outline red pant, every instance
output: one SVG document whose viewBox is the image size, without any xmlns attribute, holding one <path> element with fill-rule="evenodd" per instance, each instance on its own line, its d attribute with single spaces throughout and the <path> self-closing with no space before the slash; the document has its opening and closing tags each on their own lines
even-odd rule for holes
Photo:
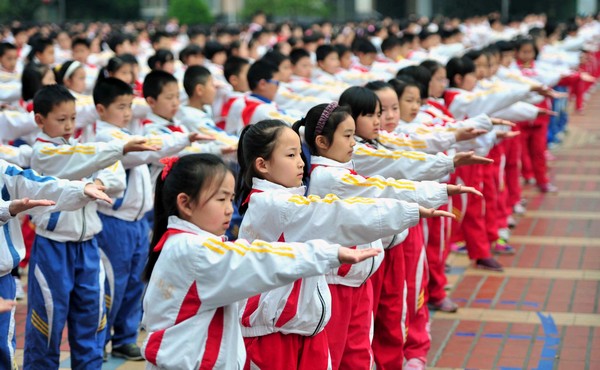
<svg viewBox="0 0 600 370">
<path fill-rule="evenodd" d="M 462 241 L 466 241 L 467 251 L 470 259 L 474 260 L 492 257 L 486 231 L 484 204 L 483 198 L 473 194 L 460 194 L 452 197 L 453 207 L 453 213 L 458 214 L 456 219 L 452 224 L 452 232 L 451 239 L 453 242 Z M 475 188 L 481 192 L 483 185 L 483 165 L 472 165 L 460 167 L 456 170 L 456 184 L 464 184 Z"/>
<path fill-rule="evenodd" d="M 446 296 L 445 287 L 447 283 L 447 279 L 445 271 L 445 264 L 450 250 L 447 243 L 449 239 L 451 223 L 447 218 L 440 217 L 426 219 L 427 227 L 427 244 L 426 248 L 427 262 L 429 269 L 429 279 L 428 283 L 429 301 L 436 303 L 442 301 Z M 439 208 L 441 210 L 451 209 L 451 205 L 447 206 L 445 205 Z"/>
<path fill-rule="evenodd" d="M 330 363 L 327 336 L 324 330 L 312 337 L 293 334 L 282 334 L 278 332 L 264 336 L 244 338 L 247 354 L 246 363 L 244 369 L 247 370 L 258 367 L 262 370 L 268 369 L 279 370 L 304 370 L 329 369 Z"/>
<path fill-rule="evenodd" d="M 370 338 L 372 317 L 372 298 L 373 293 L 371 281 L 369 280 L 359 287 L 351 287 L 335 284 L 329 284 L 332 300 L 332 312 L 330 320 L 325 328 L 328 340 L 331 359 L 332 369 L 371 369 L 373 364 L 373 355 Z"/>
<path fill-rule="evenodd" d="M 385 250 L 385 257 L 380 267 L 370 278 L 373 288 L 374 334 L 372 345 L 377 370 L 387 370 L 402 369 L 404 358 L 403 350 L 406 324 L 405 295 L 405 278 L 404 253 L 402 249 L 402 242 L 392 248 Z"/>
<path fill-rule="evenodd" d="M 483 167 L 483 187 L 482 192 L 484 196 L 485 206 L 485 219 L 487 236 L 488 242 L 495 242 L 498 238 L 498 220 L 500 212 L 498 205 L 499 179 L 499 171 L 502 154 L 501 150 L 498 146 L 494 146 L 489 153 L 488 158 L 494 159 L 494 163 Z"/>
<path fill-rule="evenodd" d="M 521 186 L 520 182 L 521 170 L 521 137 L 514 137 L 516 138 L 507 139 L 503 142 L 505 149 L 506 160 L 505 167 L 505 178 L 507 195 L 506 196 L 507 207 L 511 210 L 513 206 L 520 202 L 521 198 Z"/>
<path fill-rule="evenodd" d="M 427 354 L 430 348 L 429 319 L 429 312 L 426 303 L 428 298 L 427 293 L 428 274 L 423 232 L 421 225 L 419 224 L 409 229 L 409 234 L 407 238 L 401 245 L 405 258 L 405 265 L 407 289 L 407 301 L 408 327 L 406 340 L 404 346 L 404 355 L 406 359 L 417 358 L 425 362 L 427 361 Z"/>
<path fill-rule="evenodd" d="M 520 124 L 522 151 L 523 176 L 527 179 L 535 177 L 537 184 L 541 186 L 548 183 L 545 153 L 547 146 L 547 124 L 536 125 L 532 125 L 527 122 Z"/>
</svg>

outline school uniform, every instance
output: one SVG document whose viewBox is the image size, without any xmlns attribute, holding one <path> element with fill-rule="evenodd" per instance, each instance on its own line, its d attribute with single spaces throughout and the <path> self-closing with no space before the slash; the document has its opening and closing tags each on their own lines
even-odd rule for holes
<svg viewBox="0 0 600 370">
<path fill-rule="evenodd" d="M 153 270 L 144 299 L 144 315 L 142 324 L 148 334 L 142 346 L 142 352 L 147 362 L 147 369 L 167 368 L 172 369 L 239 369 L 245 366 L 245 353 L 239 318 L 239 302 L 250 296 L 290 283 L 302 276 L 318 275 L 339 266 L 338 247 L 319 240 L 302 243 L 268 242 L 258 240 L 251 242 L 241 239 L 231 243 L 175 216 L 170 216 L 167 231 L 158 244 L 161 254 Z M 280 348 L 271 348 L 272 354 L 277 355 Z"/>
<path fill-rule="evenodd" d="M 390 236 L 418 222 L 418 208 L 416 204 L 405 203 L 391 199 L 379 199 L 355 197 L 341 199 L 332 193 L 323 198 L 312 195 L 304 198 L 305 187 L 287 188 L 264 180 L 254 179 L 252 192 L 248 200 L 248 207 L 240 228 L 240 237 L 248 239 L 306 240 L 316 234 L 325 240 L 351 246 L 373 242 L 385 236 Z M 249 361 L 247 365 L 262 368 L 277 368 L 276 363 L 303 363 L 297 369 L 330 368 L 327 337 L 323 329 L 331 318 L 331 296 L 324 276 L 300 279 L 291 284 L 248 299 L 241 308 L 242 332 L 246 339 Z M 272 350 L 273 343 L 284 343 L 294 337 L 305 345 L 305 350 L 300 352 L 293 348 L 282 348 L 278 351 Z M 364 281 L 357 278 L 354 283 L 360 285 Z M 357 272 L 364 268 L 359 266 Z"/>
<path fill-rule="evenodd" d="M 79 209 L 91 200 L 84 193 L 85 182 L 72 182 L 51 177 L 42 176 L 32 170 L 25 170 L 0 159 L 0 186 L 3 190 L 0 207 L 0 297 L 9 300 L 14 300 L 16 295 L 14 278 L 10 273 L 25 256 L 25 247 L 19 221 L 8 213 L 11 200 L 26 198 L 35 199 L 48 199 L 56 201 L 57 205 L 49 207 L 39 207 L 28 210 L 28 214 L 38 215 L 62 210 L 67 211 Z M 16 368 L 15 349 L 16 349 L 15 322 L 14 318 L 15 308 L 9 312 L 0 314 L 0 337 L 4 338 L 0 343 L 0 367 L 4 369 Z"/>
<path fill-rule="evenodd" d="M 106 319 L 104 300 L 104 271 L 101 265 L 99 249 L 95 237 L 103 228 L 97 213 L 97 203 L 91 203 L 77 211 L 48 213 L 33 217 L 32 221 L 36 226 L 36 237 L 31 253 L 29 272 L 28 309 L 24 358 L 24 368 L 55 368 L 59 366 L 60 346 L 64 325 L 68 321 L 69 327 L 72 367 L 76 369 L 101 368 L 105 337 Z M 33 147 L 32 168 L 48 175 L 54 175 L 70 179 L 79 179 L 89 177 L 97 171 L 96 177 L 107 187 L 107 194 L 114 197 L 125 189 L 124 171 L 119 161 L 123 156 L 123 143 L 118 142 L 85 144 L 78 144 L 72 139 L 67 140 L 61 137 L 53 138 L 41 133 Z"/>
<path fill-rule="evenodd" d="M 380 266 L 383 253 L 380 258 L 370 263 L 366 261 L 334 271 L 326 276 L 332 296 L 332 317 L 325 329 L 328 335 L 333 368 L 370 368 L 373 356 L 370 343 L 372 304 L 370 297 L 370 279 Z M 312 167 L 309 194 L 324 196 L 332 192 L 343 197 L 361 196 L 398 199 L 417 203 L 426 207 L 437 207 L 446 202 L 448 198 L 446 186 L 435 182 L 415 182 L 377 176 L 366 178 L 359 175 L 354 171 L 352 162 L 342 163 L 324 157 L 314 156 L 310 159 Z"/>
<path fill-rule="evenodd" d="M 238 135 L 245 126 L 256 123 L 263 120 L 270 119 L 279 119 L 291 125 L 295 122 L 294 118 L 287 115 L 287 111 L 279 107 L 277 103 L 254 93 L 241 97 L 235 100 L 231 105 L 225 121 L 225 131 L 230 134 Z"/>
</svg>

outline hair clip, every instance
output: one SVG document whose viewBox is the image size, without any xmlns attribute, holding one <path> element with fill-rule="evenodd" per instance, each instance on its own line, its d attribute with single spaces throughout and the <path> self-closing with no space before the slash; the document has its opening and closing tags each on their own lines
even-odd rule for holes
<svg viewBox="0 0 600 370">
<path fill-rule="evenodd" d="M 320 135 L 327 121 L 333 112 L 338 106 L 338 103 L 334 101 L 334 102 L 329 103 L 322 113 L 319 119 L 315 129 L 315 136 Z"/>
<path fill-rule="evenodd" d="M 171 156 L 173 157 L 167 157 L 160 159 L 160 163 L 164 164 L 163 171 L 162 169 L 161 175 L 161 179 L 164 180 L 171 170 L 173 166 L 179 159 L 179 157 L 175 156 Z"/>
</svg>

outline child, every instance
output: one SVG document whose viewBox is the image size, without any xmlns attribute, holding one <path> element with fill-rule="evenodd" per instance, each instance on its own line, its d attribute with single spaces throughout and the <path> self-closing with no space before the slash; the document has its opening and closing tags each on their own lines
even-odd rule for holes
<svg viewBox="0 0 600 370">
<path fill-rule="evenodd" d="M 91 45 L 89 40 L 83 37 L 75 37 L 72 42 L 72 56 L 73 60 L 80 62 L 84 66 L 86 77 L 86 92 L 91 93 L 97 77 L 99 70 L 97 66 L 88 62 L 88 59 L 90 55 L 90 47 Z"/>
<path fill-rule="evenodd" d="M 37 233 L 31 254 L 29 276 L 29 294 L 24 361 L 24 367 L 57 368 L 59 364 L 60 346 L 64 325 L 68 319 L 72 368 L 97 368 L 101 366 L 106 321 L 101 283 L 104 278 L 95 236 L 101 229 L 101 223 L 97 215 L 96 204 L 91 204 L 76 211 L 47 213 L 33 218 Z M 74 129 L 75 99 L 64 86 L 52 85 L 41 89 L 34 98 L 35 120 L 42 132 L 33 146 L 32 167 L 44 174 L 54 175 L 69 179 L 79 179 L 88 177 L 98 171 L 94 181 L 104 185 L 113 193 L 124 190 L 124 181 L 119 174 L 122 169 L 118 160 L 130 151 L 153 150 L 142 138 L 124 142 L 76 144 L 72 138 Z"/>
<path fill-rule="evenodd" d="M 216 125 L 221 129 L 225 129 L 226 119 L 233 103 L 245 94 L 249 92 L 250 88 L 249 89 L 247 74 L 250 67 L 250 63 L 248 59 L 231 55 L 227 60 L 224 66 L 224 77 L 231 87 L 231 90 L 226 92 L 222 99 L 213 103 L 213 111 L 216 112 L 217 116 L 215 116 Z"/>
<path fill-rule="evenodd" d="M 266 119 L 284 119 L 291 125 L 293 122 L 293 118 L 286 116 L 285 111 L 281 111 L 278 106 L 274 101 L 280 84 L 278 68 L 271 63 L 261 60 L 252 64 L 248 71 L 247 78 L 251 94 L 240 98 L 234 101 L 231 106 L 228 113 L 225 126 L 225 131 L 231 134 L 238 134 L 244 127 Z"/>
<path fill-rule="evenodd" d="M 84 94 L 86 90 L 86 72 L 83 64 L 77 61 L 70 60 L 55 68 L 56 80 L 58 84 L 63 85 L 73 93 L 78 94 Z"/>
<path fill-rule="evenodd" d="M 25 248 L 20 223 L 15 217 L 18 213 L 26 211 L 31 214 L 41 214 L 59 211 L 67 211 L 79 209 L 93 199 L 99 199 L 110 202 L 109 198 L 101 191 L 101 187 L 90 183 L 86 184 L 80 181 L 70 181 L 41 176 L 33 170 L 25 170 L 0 160 L 1 178 L 2 188 L 6 190 L 3 194 L 0 209 L 0 220 L 3 226 L 0 230 L 0 237 L 2 241 L 0 249 L 0 297 L 6 299 L 5 303 L 14 301 L 16 292 L 14 279 L 9 272 L 17 267 L 25 255 Z M 0 335 L 3 339 L 0 343 L 0 367 L 4 369 L 14 369 L 16 342 L 14 312 L 11 308 L 10 312 L 0 313 Z M 46 198 L 51 200 L 30 200 L 26 198 L 41 199 Z M 39 206 L 43 207 L 32 209 Z"/>
<path fill-rule="evenodd" d="M 112 77 L 117 78 L 133 86 L 134 81 L 134 77 L 133 68 L 131 64 L 126 61 L 121 57 L 113 57 L 108 60 L 107 66 L 102 67 L 99 73 L 97 78 L 97 82 L 98 82 L 104 79 Z"/>
<path fill-rule="evenodd" d="M 55 59 L 53 42 L 52 39 L 38 35 L 39 36 L 30 38 L 31 49 L 27 57 L 27 64 L 34 62 L 37 63 L 46 65 L 50 67 L 54 65 Z"/>
<path fill-rule="evenodd" d="M 149 369 L 172 368 L 188 369 L 194 367 L 216 369 L 243 368 L 245 363 L 245 353 L 241 337 L 238 301 L 259 293 L 288 284 L 299 278 L 322 274 L 342 263 L 355 263 L 376 255 L 379 251 L 372 249 L 357 251 L 328 244 L 323 241 L 311 241 L 304 243 L 273 243 L 256 240 L 251 243 L 240 238 L 234 243 L 224 241 L 222 236 L 229 225 L 233 209 L 234 177 L 225 164 L 216 156 L 205 154 L 195 154 L 184 157 L 169 159 L 157 184 L 155 198 L 155 223 L 149 261 L 144 274 L 148 284 L 144 300 L 144 317 L 142 323 L 148 334 L 142 348 Z"/>
<path fill-rule="evenodd" d="M 283 122 L 275 120 L 267 120 L 246 127 L 242 133 L 238 149 L 238 162 L 240 166 L 236 197 L 241 202 L 240 211 L 244 216 L 240 230 L 240 237 L 253 239 L 308 240 L 310 235 L 318 235 L 328 241 L 336 241 L 350 245 L 372 243 L 385 236 L 393 235 L 414 223 L 417 217 L 431 212 L 417 205 L 392 199 L 350 198 L 339 198 L 332 193 L 323 198 L 317 196 L 303 197 L 306 189 L 301 185 L 304 174 L 304 163 L 301 153 L 299 136 Z M 322 331 L 331 316 L 331 298 L 323 276 L 298 280 L 287 286 L 247 299 L 242 316 L 242 329 L 250 363 L 264 369 L 282 369 L 291 362 L 299 369 L 328 368 L 328 344 L 326 336 Z"/>
<path fill-rule="evenodd" d="M 111 207 L 99 205 L 99 214 L 103 227 L 97 238 L 99 246 L 103 252 L 102 258 L 107 272 L 107 308 L 108 312 L 107 323 L 108 331 L 106 342 L 112 341 L 112 355 L 130 360 L 142 360 L 140 351 L 136 344 L 139 323 L 142 317 L 141 302 L 143 287 L 140 277 L 147 255 L 149 243 L 149 227 L 144 215 L 152 209 L 152 184 L 147 164 L 159 162 L 160 158 L 178 153 L 196 139 L 196 134 L 185 135 L 181 134 L 154 136 L 148 137 L 149 142 L 160 147 L 157 151 L 132 153 L 123 158 L 122 162 L 127 175 L 126 189 L 123 196 L 115 199 L 115 204 Z M 126 142 L 134 137 L 127 129 L 132 116 L 131 106 L 134 96 L 131 86 L 116 78 L 109 78 L 99 81 L 95 87 L 93 96 L 100 119 L 96 124 L 97 135 L 96 140 L 102 142 Z M 110 335 L 113 328 L 115 333 Z"/>
<path fill-rule="evenodd" d="M 211 107 L 217 93 L 213 78 L 208 69 L 202 66 L 190 66 L 185 72 L 183 84 L 189 98 L 188 103 L 179 110 L 178 115 L 182 124 L 191 132 L 196 132 L 212 136 L 216 139 L 206 150 L 214 154 L 223 155 L 235 152 L 237 149 L 237 144 L 238 138 L 234 135 L 229 135 L 219 128 L 215 126 Z"/>
<path fill-rule="evenodd" d="M 305 128 L 304 135 L 312 154 L 309 193 L 322 196 L 332 192 L 344 197 L 361 196 L 398 199 L 415 202 L 423 206 L 435 208 L 447 202 L 449 195 L 461 192 L 475 192 L 472 188 L 464 188 L 432 182 L 412 182 L 374 176 L 367 179 L 354 172 L 351 160 L 354 144 L 354 123 L 348 107 L 340 107 L 335 103 L 316 106 L 307 113 L 307 118 L 294 124 L 294 129 Z M 333 368 L 348 368 L 354 366 L 366 369 L 371 359 L 370 324 L 372 312 L 368 291 L 371 283 L 369 278 L 380 266 L 364 262 L 349 269 L 343 268 L 326 275 L 333 301 L 332 316 L 327 328 Z M 450 215 L 440 211 L 439 215 Z M 404 266 L 394 266 L 400 270 Z"/>
<path fill-rule="evenodd" d="M 175 71 L 175 66 L 174 61 L 175 61 L 173 53 L 169 50 L 163 49 L 158 49 L 155 54 L 148 59 L 148 64 L 149 68 L 153 71 L 158 70 L 164 71 L 173 74 Z"/>
<path fill-rule="evenodd" d="M 21 89 L 20 80 L 20 74 L 16 71 L 17 59 L 18 59 L 16 47 L 12 44 L 7 42 L 2 42 L 0 45 L 0 103 L 6 103 L 10 104 L 19 100 L 19 94 Z"/>
</svg>

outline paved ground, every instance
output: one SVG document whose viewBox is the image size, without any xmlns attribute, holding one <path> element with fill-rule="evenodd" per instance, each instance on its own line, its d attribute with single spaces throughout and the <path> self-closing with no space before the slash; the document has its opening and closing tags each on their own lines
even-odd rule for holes
<svg viewBox="0 0 600 370">
<path fill-rule="evenodd" d="M 600 92 L 596 92 L 588 104 L 584 115 L 571 116 L 570 132 L 561 148 L 554 151 L 557 159 L 550 163 L 550 174 L 560 193 L 553 195 L 542 195 L 532 188 L 526 188 L 524 194 L 529 201 L 528 210 L 513 233 L 511 241 L 517 250 L 516 255 L 499 259 L 507 268 L 504 273 L 489 273 L 471 268 L 466 257 L 451 255 L 452 272 L 449 280 L 453 285 L 451 296 L 462 308 L 455 314 L 433 314 L 432 331 L 432 346 L 428 362 L 431 368 L 507 369 L 548 369 L 591 370 L 600 369 L 600 114 Z M 22 363 L 26 303 L 22 301 L 17 310 L 17 332 L 18 362 Z M 103 369 L 144 369 L 143 363 L 110 359 Z M 65 332 L 61 368 L 69 368 L 69 355 Z"/>
</svg>

